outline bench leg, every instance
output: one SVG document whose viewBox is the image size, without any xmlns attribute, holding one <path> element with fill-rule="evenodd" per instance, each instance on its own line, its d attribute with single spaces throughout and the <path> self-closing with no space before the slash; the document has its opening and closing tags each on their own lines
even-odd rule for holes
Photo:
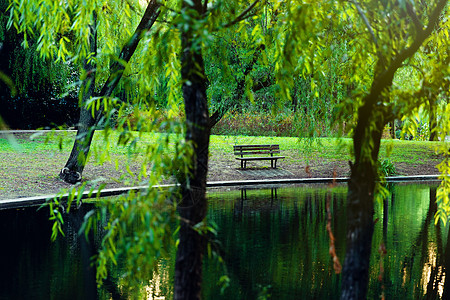
<svg viewBox="0 0 450 300">
<path fill-rule="evenodd" d="M 274 162 L 273 164 L 274 160 L 272 158 L 271 163 L 271 168 L 274 168 Z"/>
<path fill-rule="evenodd" d="M 244 167 L 244 162 L 245 161 L 241 160 L 241 169 L 245 168 Z"/>
<path fill-rule="evenodd" d="M 277 159 L 272 159 L 271 162 L 271 167 L 275 169 L 278 167 L 276 167 Z"/>
</svg>

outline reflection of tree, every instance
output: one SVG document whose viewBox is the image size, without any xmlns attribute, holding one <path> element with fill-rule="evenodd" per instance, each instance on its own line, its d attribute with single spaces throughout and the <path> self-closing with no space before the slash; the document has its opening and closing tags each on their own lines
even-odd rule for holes
<svg viewBox="0 0 450 300">
<path fill-rule="evenodd" d="M 0 210 L 0 240 L 3 246 L 2 252 L 3 258 L 0 263 L 0 268 L 5 271 L 0 273 L 0 299 L 99 299 L 98 295 L 102 293 L 110 293 L 106 298 L 121 299 L 117 296 L 118 284 L 112 280 L 100 290 L 97 289 L 95 271 L 91 266 L 91 257 L 95 254 L 101 234 L 98 227 L 99 234 L 95 236 L 90 235 L 88 242 L 83 235 L 79 236 L 79 230 L 84 217 L 91 208 L 84 205 L 79 209 L 75 209 L 64 215 L 64 231 L 67 238 L 58 238 L 55 242 L 51 243 L 49 238 L 52 232 L 49 220 L 48 210 L 44 209 L 29 208 L 17 210 Z"/>
<path fill-rule="evenodd" d="M 429 264 L 431 266 L 430 277 L 427 286 L 426 293 L 424 299 L 437 299 L 440 286 L 443 282 L 444 276 L 442 266 L 444 257 L 441 230 L 440 222 L 435 225 L 436 241 L 436 245 L 437 251 L 435 261 L 430 261 L 432 258 L 430 254 L 433 250 L 429 248 L 422 252 L 429 255 L 426 255 L 427 261 L 424 261 L 421 265 L 423 271 L 426 267 L 425 264 Z M 429 211 L 433 210 L 433 218 L 437 210 L 436 199 L 436 188 L 430 188 L 430 206 Z M 426 241 L 424 238 L 424 245 L 428 240 L 428 235 Z M 422 254 L 422 260 L 424 260 L 424 255 Z M 427 252 L 424 251 L 428 250 Z"/>
<path fill-rule="evenodd" d="M 64 229 L 67 240 L 71 241 L 79 248 L 80 258 L 80 262 L 83 274 L 83 281 L 86 299 L 99 299 L 98 295 L 96 279 L 96 269 L 93 263 L 92 258 L 98 254 L 99 246 L 98 238 L 95 237 L 92 231 L 90 231 L 87 237 L 82 233 L 80 235 L 80 231 L 86 214 L 93 208 L 89 206 L 84 205 L 77 209 L 66 214 L 66 221 Z M 112 299 L 125 299 L 128 297 L 125 296 L 119 291 L 117 282 L 111 276 L 112 272 L 108 272 L 108 277 L 103 282 L 103 286 L 110 295 Z"/>
<path fill-rule="evenodd" d="M 224 298 L 255 299 L 262 288 L 270 286 L 270 292 L 273 298 L 283 295 L 293 299 L 337 299 L 339 294 L 339 277 L 334 274 L 332 261 L 328 253 L 328 238 L 326 229 L 325 198 L 324 191 L 315 190 L 288 196 L 284 193 L 280 193 L 277 200 L 272 199 L 270 191 L 266 190 L 256 196 L 250 194 L 243 202 L 238 195 L 230 212 L 220 210 L 213 213 L 215 221 L 220 229 L 219 238 L 227 252 L 224 257 L 231 281 L 231 286 L 225 292 Z M 343 251 L 345 224 L 337 218 L 333 217 L 333 231 L 337 236 L 336 247 L 338 254 L 342 255 Z M 335 216 L 344 208 L 345 194 L 333 194 L 333 204 L 331 208 Z M 218 291 L 214 289 L 208 293 L 217 296 Z M 215 279 L 205 279 L 214 283 Z M 205 270 L 205 274 L 211 273 Z"/>
<path fill-rule="evenodd" d="M 416 257 L 419 257 L 419 262 L 418 266 L 420 271 L 421 280 L 419 290 L 424 289 L 423 293 L 424 293 L 423 299 L 437 299 L 440 287 L 441 287 L 444 279 L 442 267 L 444 255 L 443 254 L 443 247 L 441 235 L 441 228 L 439 222 L 435 227 L 433 224 L 435 214 L 437 210 L 436 201 L 436 188 L 430 188 L 430 195 L 429 206 L 426 217 L 422 224 L 421 229 L 414 240 L 413 245 L 410 251 L 410 255 L 405 257 L 402 270 L 406 282 L 411 284 Z M 430 228 L 435 229 L 436 240 L 436 244 L 429 242 Z"/>
<path fill-rule="evenodd" d="M 442 265 L 444 269 L 445 277 L 449 276 L 450 272 L 450 245 L 449 241 L 450 233 L 450 226 L 448 226 L 447 241 L 442 261 Z M 450 278 L 444 278 L 443 281 L 444 281 L 443 286 L 443 292 L 442 299 L 450 299 Z"/>
</svg>

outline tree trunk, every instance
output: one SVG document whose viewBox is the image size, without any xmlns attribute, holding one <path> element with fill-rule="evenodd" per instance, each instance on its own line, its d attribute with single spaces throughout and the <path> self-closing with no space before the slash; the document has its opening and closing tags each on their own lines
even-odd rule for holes
<svg viewBox="0 0 450 300">
<path fill-rule="evenodd" d="M 81 181 L 81 176 L 86 162 L 94 132 L 94 127 L 97 115 L 93 116 L 90 110 L 85 107 L 87 101 L 94 96 L 95 88 L 96 67 L 93 60 L 89 61 L 85 58 L 84 69 L 86 76 L 80 89 L 81 106 L 80 117 L 79 119 L 77 133 L 72 151 L 66 164 L 59 174 L 59 177 L 66 182 L 73 184 Z M 94 12 L 94 23 L 89 27 L 90 33 L 90 52 L 95 58 L 97 51 L 97 23 L 96 25 L 97 17 Z"/>
<path fill-rule="evenodd" d="M 393 120 L 390 125 L 390 134 L 392 139 L 396 139 L 396 134 L 395 129 L 396 131 L 395 124 L 395 120 Z"/>
<path fill-rule="evenodd" d="M 364 172 L 362 166 L 354 165 L 351 169 L 351 177 L 348 185 L 347 206 L 348 204 L 347 221 L 348 225 L 347 234 L 347 247 L 343 270 L 341 299 L 365 299 L 366 297 L 368 283 L 369 265 L 371 250 L 372 237 L 374 228 L 373 219 L 374 210 L 373 199 L 373 195 L 375 179 L 370 172 Z"/>
<path fill-rule="evenodd" d="M 347 216 L 347 247 L 343 269 L 341 299 L 365 299 L 369 280 L 369 268 L 372 238 L 374 229 L 373 217 L 374 211 L 374 202 L 375 184 L 378 179 L 377 170 L 377 163 L 382 133 L 386 123 L 382 114 L 376 112 L 376 108 L 374 99 L 378 98 L 381 93 L 378 91 L 370 94 L 365 100 L 365 104 L 361 106 L 358 112 L 358 121 L 355 129 L 353 138 L 355 162 L 351 167 L 351 175 L 348 184 L 347 205 L 348 209 Z"/>
<path fill-rule="evenodd" d="M 89 88 L 93 90 L 88 93 L 83 94 L 83 99 L 77 133 L 71 153 L 65 166 L 61 171 L 59 175 L 64 181 L 73 184 L 81 180 L 83 171 L 86 164 L 86 160 L 95 131 L 95 127 L 101 118 L 102 107 L 92 115 L 91 111 L 84 108 L 84 104 L 94 93 L 94 82 L 96 81 L 91 79 L 92 83 Z M 156 0 L 152 0 L 148 5 L 140 23 L 126 45 L 122 49 L 118 60 L 112 64 L 110 74 L 99 95 L 101 97 L 110 97 L 118 84 L 123 74 L 126 63 L 130 60 L 136 49 L 145 31 L 150 30 L 160 13 L 160 5 Z M 91 52 L 96 52 L 96 44 L 94 50 L 91 42 Z M 95 74 L 95 72 L 90 73 Z"/>
<path fill-rule="evenodd" d="M 389 65 L 385 67 L 385 59 L 380 59 L 375 67 L 377 71 L 371 86 L 370 92 L 363 100 L 363 104 L 358 111 L 358 119 L 353 138 L 355 162 L 351 167 L 351 176 L 348 185 L 348 207 L 347 250 L 343 270 L 341 299 L 365 299 L 366 295 L 369 276 L 369 264 L 373 231 L 373 200 L 375 189 L 375 181 L 377 177 L 376 165 L 378 158 L 381 136 L 386 120 L 383 119 L 393 112 L 386 112 L 382 105 L 377 110 L 378 103 L 383 96 L 383 92 L 391 87 L 395 72 L 400 68 L 405 60 L 414 55 L 427 37 L 431 34 L 439 20 L 442 11 L 446 5 L 448 1 L 440 0 L 437 4 L 430 16 L 427 28 L 416 35 L 413 42 L 406 48 L 401 51 L 391 60 Z"/>
<path fill-rule="evenodd" d="M 186 133 L 186 141 L 191 142 L 194 149 L 191 166 L 187 178 L 181 181 L 181 190 L 182 198 L 177 208 L 181 218 L 179 237 L 179 243 L 176 256 L 175 270 L 174 299 L 201 299 L 202 267 L 205 245 L 205 238 L 192 227 L 205 220 L 207 207 L 206 192 L 206 179 L 208 167 L 208 152 L 210 131 L 206 90 L 206 78 L 200 43 L 194 40 L 194 31 L 192 23 L 188 23 L 188 28 L 181 33 L 182 52 L 181 61 L 181 73 L 183 85 L 182 87 L 185 106 L 187 128 Z M 195 0 L 192 6 L 183 0 L 183 10 L 193 9 L 197 12 L 199 17 L 203 17 L 203 8 L 201 0 Z M 190 20 L 193 24 L 197 20 Z"/>
<path fill-rule="evenodd" d="M 429 105 L 430 109 L 429 118 L 429 141 L 438 141 L 437 128 L 437 105 L 434 99 L 429 99 Z"/>
</svg>

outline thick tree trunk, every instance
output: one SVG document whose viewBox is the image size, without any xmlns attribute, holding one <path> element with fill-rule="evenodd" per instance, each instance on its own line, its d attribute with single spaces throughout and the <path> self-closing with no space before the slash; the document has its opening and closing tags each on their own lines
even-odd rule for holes
<svg viewBox="0 0 450 300">
<path fill-rule="evenodd" d="M 181 70 L 187 127 L 186 132 L 186 141 L 191 142 L 194 149 L 190 171 L 186 179 L 181 180 L 181 188 L 182 198 L 177 208 L 181 218 L 179 237 L 179 243 L 176 256 L 175 270 L 174 299 L 201 299 L 202 269 L 203 256 L 205 248 L 205 238 L 192 227 L 205 220 L 207 207 L 206 192 L 206 179 L 208 167 L 208 152 L 210 131 L 206 90 L 206 78 L 200 44 L 194 38 L 192 23 L 189 23 L 189 28 L 181 33 L 182 48 L 181 65 Z M 183 9 L 195 9 L 201 18 L 204 9 L 200 0 L 195 0 L 193 6 L 189 5 L 187 1 L 183 1 Z"/>
<path fill-rule="evenodd" d="M 89 87 L 93 90 L 83 94 L 83 105 L 80 112 L 80 116 L 76 138 L 73 146 L 72 151 L 66 164 L 59 174 L 60 178 L 69 183 L 73 184 L 81 180 L 83 171 L 86 164 L 86 160 L 95 131 L 95 127 L 101 118 L 102 107 L 96 111 L 94 116 L 89 110 L 84 109 L 84 104 L 94 93 L 94 82 L 96 81 L 91 79 L 92 83 Z M 99 95 L 101 97 L 110 97 L 118 84 L 123 74 L 125 68 L 125 64 L 130 60 L 136 49 L 144 33 L 151 28 L 159 15 L 161 5 L 155 0 L 151 0 L 139 24 L 134 33 L 126 45 L 122 49 L 118 60 L 112 64 L 110 74 Z M 92 49 L 93 42 L 91 44 L 91 52 L 96 52 L 96 47 Z M 91 69 L 88 65 L 87 69 Z M 95 72 L 90 73 L 95 74 Z"/>
<path fill-rule="evenodd" d="M 351 166 L 351 176 L 348 184 L 347 207 L 348 205 L 347 220 L 347 248 L 343 270 L 341 299 L 365 299 L 369 280 L 369 268 L 372 238 L 374 227 L 373 219 L 374 209 L 374 202 L 375 183 L 378 178 L 376 165 L 378 158 L 380 144 L 382 132 L 385 124 L 382 120 L 372 121 L 377 124 L 370 129 L 366 126 L 368 121 L 365 117 L 367 106 L 360 109 L 360 117 L 354 134 L 355 164 Z M 361 141 L 373 145 L 367 148 L 361 147 Z"/>
<path fill-rule="evenodd" d="M 353 140 L 355 157 L 355 162 L 351 167 L 351 175 L 348 184 L 347 205 L 348 209 L 347 216 L 347 247 L 343 270 L 341 299 L 365 299 L 369 280 L 369 267 L 371 251 L 371 246 L 374 227 L 373 223 L 375 183 L 378 178 L 377 171 L 377 163 L 382 133 L 386 123 L 381 113 L 376 114 L 376 108 L 372 97 L 380 97 L 375 93 L 371 93 L 365 100 L 365 104 L 358 110 L 358 122 L 354 132 Z"/>
<path fill-rule="evenodd" d="M 347 220 L 348 225 L 347 234 L 347 248 L 343 270 L 341 299 L 365 299 L 366 297 L 369 275 L 369 265 L 371 250 L 371 245 L 374 227 L 373 220 L 374 209 L 373 198 L 375 179 L 372 172 L 365 172 L 361 165 L 352 165 L 351 177 L 348 184 L 347 207 L 348 205 Z"/>
</svg>

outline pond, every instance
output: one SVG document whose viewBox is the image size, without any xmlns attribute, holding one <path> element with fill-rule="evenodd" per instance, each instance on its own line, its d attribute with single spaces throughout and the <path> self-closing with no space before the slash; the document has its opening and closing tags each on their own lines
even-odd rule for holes
<svg viewBox="0 0 450 300">
<path fill-rule="evenodd" d="M 275 299 L 339 299 L 341 275 L 335 273 L 332 259 L 329 253 L 330 239 L 326 226 L 328 221 L 335 238 L 336 254 L 342 264 L 344 260 L 346 225 L 346 185 L 339 185 L 331 189 L 320 184 L 300 187 L 287 187 L 257 190 L 250 189 L 221 192 L 209 192 L 209 218 L 217 224 L 218 230 L 217 240 L 226 265 L 221 265 L 214 259 L 205 259 L 203 299 L 255 299 L 259 296 L 270 296 Z M 449 281 L 445 280 L 450 261 L 450 246 L 447 242 L 448 227 L 434 225 L 435 201 L 435 187 L 427 184 L 393 184 L 388 186 L 393 195 L 384 202 L 376 204 L 375 229 L 373 238 L 368 298 L 373 299 L 382 297 L 401 299 L 431 299 L 446 298 L 446 293 L 450 292 Z M 78 229 L 88 208 L 84 208 L 66 218 L 65 226 L 66 238 L 58 238 L 55 243 L 50 242 L 51 226 L 46 209 L 27 208 L 0 211 L 1 258 L 0 299 L 107 299 L 119 289 L 111 282 L 98 290 L 95 283 L 95 274 L 90 267 L 90 257 L 99 241 L 88 243 L 77 235 Z M 145 289 L 149 299 L 171 299 L 173 268 L 171 261 L 163 261 L 160 265 L 160 272 Z M 221 293 L 220 279 L 225 271 L 229 278 L 229 286 Z M 330 214 L 325 211 L 328 201 Z"/>
</svg>

